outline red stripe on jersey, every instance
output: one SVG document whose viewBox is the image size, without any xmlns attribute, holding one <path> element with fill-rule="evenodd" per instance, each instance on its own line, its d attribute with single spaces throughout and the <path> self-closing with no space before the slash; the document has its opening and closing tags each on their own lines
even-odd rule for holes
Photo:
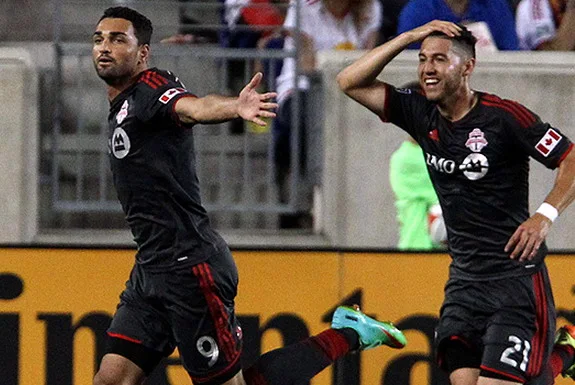
<svg viewBox="0 0 575 385">
<path fill-rule="evenodd" d="M 385 96 L 383 114 L 380 118 L 383 122 L 389 122 L 388 116 L 390 95 L 389 97 L 391 86 L 386 83 L 384 84 L 385 88 Z"/>
<path fill-rule="evenodd" d="M 160 81 L 158 79 L 153 72 L 148 72 L 146 78 L 146 80 L 153 84 L 154 84 L 158 87 L 163 85 L 164 84 Z"/>
<path fill-rule="evenodd" d="M 503 105 L 499 103 L 495 103 L 484 100 L 481 103 L 486 106 L 491 107 L 499 108 L 504 110 L 508 112 L 518 121 L 522 128 L 527 128 L 529 125 L 518 116 L 516 114 L 510 107 Z"/>
<path fill-rule="evenodd" d="M 140 81 L 146 84 L 153 89 L 157 89 L 158 88 L 157 85 L 156 85 L 152 83 L 148 80 L 147 79 L 143 79 Z"/>
<path fill-rule="evenodd" d="M 130 342 L 138 344 L 142 344 L 142 341 L 126 336 L 125 335 L 116 333 L 109 332 L 107 333 L 110 337 L 122 339 Z"/>
<path fill-rule="evenodd" d="M 548 307 L 547 294 L 545 290 L 545 283 L 542 271 L 539 272 L 533 276 L 536 311 L 536 332 L 532 341 L 532 352 L 530 356 L 530 362 L 527 371 L 527 376 L 536 376 L 541 372 L 543 360 L 545 352 L 545 345 L 547 341 L 547 337 L 549 323 L 548 314 Z"/>
<path fill-rule="evenodd" d="M 523 128 L 531 126 L 536 120 L 535 116 L 526 108 L 520 104 L 516 102 L 509 100 L 504 100 L 494 95 L 486 94 L 483 97 L 484 100 L 492 103 L 492 106 L 497 106 L 495 105 L 500 104 L 507 107 L 506 110 L 512 114 L 521 124 Z"/>
<path fill-rule="evenodd" d="M 531 122 L 528 124 L 532 125 L 536 121 L 536 117 L 525 107 L 519 103 L 512 101 L 505 101 L 507 104 L 518 110 L 521 114 L 525 116 L 528 121 Z"/>
<path fill-rule="evenodd" d="M 199 279 L 200 287 L 206 300 L 216 331 L 219 347 L 223 350 L 226 361 L 235 361 L 235 356 L 239 353 L 229 327 L 229 322 L 227 313 L 223 304 L 217 293 L 217 289 L 211 273 L 209 265 L 205 263 L 201 263 L 192 268 L 194 275 Z"/>
<path fill-rule="evenodd" d="M 484 365 L 479 366 L 483 370 L 499 374 L 500 375 L 508 378 L 515 382 L 524 383 L 525 379 L 519 377 L 505 372 L 488 367 Z"/>
<path fill-rule="evenodd" d="M 491 102 L 496 103 L 500 103 L 507 106 L 509 110 L 513 111 L 513 114 L 517 117 L 521 116 L 521 117 L 524 122 L 529 122 L 531 114 L 523 107 L 519 104 L 515 102 L 508 100 L 504 100 L 494 95 L 486 95 L 485 99 Z"/>
<path fill-rule="evenodd" d="M 141 75 L 139 82 L 145 83 L 146 84 L 153 89 L 155 89 L 159 87 L 153 83 L 149 80 L 149 76 L 150 72 L 148 70 Z"/>
<path fill-rule="evenodd" d="M 525 119 L 525 117 L 518 114 L 517 110 L 513 109 L 512 106 L 498 102 L 493 102 L 485 100 L 482 100 L 482 104 L 486 106 L 498 108 L 502 109 L 508 112 L 515 118 L 522 128 L 528 128 L 530 125 L 529 121 Z"/>
<path fill-rule="evenodd" d="M 150 79 L 159 84 L 160 86 L 168 84 L 168 80 L 166 78 L 159 74 L 154 72 L 150 72 Z"/>
</svg>

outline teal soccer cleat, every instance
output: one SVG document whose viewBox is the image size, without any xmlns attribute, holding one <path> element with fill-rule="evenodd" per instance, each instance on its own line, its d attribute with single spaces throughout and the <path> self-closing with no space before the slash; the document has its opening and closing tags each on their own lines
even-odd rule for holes
<svg viewBox="0 0 575 385">
<path fill-rule="evenodd" d="M 361 312 L 357 306 L 351 307 L 339 306 L 334 313 L 331 326 L 334 329 L 350 328 L 354 330 L 358 333 L 360 342 L 360 350 L 367 350 L 382 345 L 386 345 L 397 349 L 405 347 L 407 343 L 406 339 L 402 332 L 395 327 L 391 322 L 381 322 L 371 318 Z"/>
<path fill-rule="evenodd" d="M 571 325 L 567 325 L 560 328 L 558 330 L 555 337 L 555 345 L 569 346 L 575 349 L 575 326 Z M 562 372 L 563 377 L 568 377 L 575 380 L 575 362 L 569 368 Z"/>
</svg>

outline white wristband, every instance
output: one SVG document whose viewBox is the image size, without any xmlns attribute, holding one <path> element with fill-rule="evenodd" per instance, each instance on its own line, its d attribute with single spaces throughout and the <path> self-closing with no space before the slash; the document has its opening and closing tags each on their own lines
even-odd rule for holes
<svg viewBox="0 0 575 385">
<path fill-rule="evenodd" d="M 550 204 L 546 202 L 543 202 L 540 207 L 536 210 L 536 213 L 538 213 L 546 217 L 552 222 L 554 222 L 556 218 L 557 218 L 559 214 L 557 209 Z"/>
</svg>

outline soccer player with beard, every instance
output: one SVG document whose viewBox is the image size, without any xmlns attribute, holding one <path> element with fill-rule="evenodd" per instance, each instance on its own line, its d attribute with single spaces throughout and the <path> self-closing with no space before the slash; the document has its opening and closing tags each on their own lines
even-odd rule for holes
<svg viewBox="0 0 575 385">
<path fill-rule="evenodd" d="M 390 323 L 379 322 L 353 308 L 337 307 L 332 322 L 332 328 L 293 345 L 264 354 L 253 366 L 241 371 L 242 333 L 235 315 L 234 301 L 238 282 L 237 268 L 226 243 L 211 227 L 205 210 L 201 204 L 194 156 L 192 126 L 197 123 L 211 123 L 225 121 L 238 117 L 264 126 L 263 118 L 273 118 L 275 93 L 259 94 L 256 90 L 263 75 L 256 74 L 237 97 L 210 95 L 201 98 L 193 96 L 171 72 L 148 67 L 152 24 L 145 16 L 129 8 L 115 7 L 106 10 L 100 19 L 93 35 L 93 59 L 97 73 L 107 84 L 110 112 L 108 119 L 110 160 L 116 190 L 138 248 L 134 267 L 108 331 L 109 343 L 94 381 L 94 385 L 140 385 L 163 358 L 171 354 L 177 346 L 184 366 L 195 384 L 225 385 L 285 385 L 305 383 L 334 360 L 353 350 L 366 350 L 383 344 L 398 348 L 405 346 L 405 336 Z"/>
<path fill-rule="evenodd" d="M 412 136 L 422 147 L 432 182 L 438 195 L 447 228 L 449 249 L 452 259 L 437 331 L 436 344 L 438 363 L 448 372 L 453 385 L 536 383 L 550 385 L 559 373 L 575 377 L 574 351 L 575 343 L 575 328 L 570 326 L 559 329 L 554 349 L 555 309 L 544 258 L 548 250 L 544 241 L 554 220 L 575 199 L 575 152 L 569 139 L 556 128 L 541 121 L 539 117 L 521 104 L 471 89 L 469 79 L 475 67 L 475 38 L 465 27 L 449 22 L 436 20 L 404 33 L 372 50 L 340 72 L 337 79 L 340 88 L 349 96 L 382 118 L 400 127 Z M 423 94 L 397 88 L 376 79 L 388 63 L 409 45 L 420 41 L 418 73 Z M 528 164 L 530 156 L 550 168 L 558 168 L 555 184 L 539 209 L 530 217 L 528 209 Z"/>
</svg>

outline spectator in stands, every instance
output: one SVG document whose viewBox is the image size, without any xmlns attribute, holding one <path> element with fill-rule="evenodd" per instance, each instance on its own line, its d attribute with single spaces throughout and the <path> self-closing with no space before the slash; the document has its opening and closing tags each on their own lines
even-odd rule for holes
<svg viewBox="0 0 575 385">
<path fill-rule="evenodd" d="M 402 10 L 399 17 L 398 30 L 399 34 L 423 25 L 435 19 L 465 24 L 478 40 L 477 48 L 492 47 L 501 50 L 519 50 L 519 45 L 515 27 L 515 20 L 509 2 L 504 0 L 410 0 Z M 416 49 L 420 47 L 420 43 L 410 45 L 409 49 Z"/>
<path fill-rule="evenodd" d="M 398 27 L 398 17 L 402 10 L 409 0 L 381 0 L 382 6 L 382 23 L 379 43 L 383 43 L 387 41 L 396 36 L 397 31 Z"/>
<path fill-rule="evenodd" d="M 267 37 L 273 34 L 277 28 L 283 24 L 285 16 L 285 7 L 280 6 L 288 0 L 224 0 L 224 4 L 223 21 L 227 28 L 227 32 L 222 35 L 222 45 L 227 47 L 240 48 L 256 48 L 258 41 L 262 38 Z"/>
<path fill-rule="evenodd" d="M 309 177 L 306 167 L 306 136 L 310 123 L 304 114 L 300 119 L 299 140 L 300 166 L 298 170 L 291 170 L 291 153 L 292 110 L 295 91 L 299 92 L 298 98 L 300 115 L 304 113 L 309 101 L 305 101 L 310 86 L 308 75 L 316 71 L 316 53 L 320 50 L 334 49 L 338 50 L 369 49 L 377 44 L 381 19 L 381 3 L 377 0 L 322 0 L 318 1 L 292 0 L 288 10 L 284 26 L 288 32 L 283 49 L 293 50 L 296 45 L 295 39 L 299 37 L 299 75 L 296 76 L 296 62 L 294 58 L 285 58 L 277 83 L 278 101 L 280 105 L 277 117 L 273 125 L 274 149 L 274 162 L 276 169 L 276 178 L 281 202 L 287 203 L 289 195 L 301 196 L 302 211 L 294 215 L 282 215 L 280 226 L 285 228 L 292 227 L 311 227 L 311 215 L 307 206 L 311 206 L 311 181 L 305 179 Z M 298 172 L 304 182 L 297 185 L 301 192 L 289 191 L 289 177 L 291 172 Z M 299 7 L 299 25 L 296 20 L 297 7 Z M 299 26 L 299 32 L 296 37 L 295 28 Z"/>
<path fill-rule="evenodd" d="M 518 6 L 516 14 L 516 22 L 517 34 L 519 39 L 520 47 L 526 50 L 548 50 L 571 51 L 575 50 L 575 0 L 522 0 Z"/>
<path fill-rule="evenodd" d="M 278 45 L 278 40 L 274 40 L 284 21 L 288 0 L 219 0 L 225 2 L 222 14 L 222 22 L 225 28 L 220 34 L 220 43 L 223 47 L 248 49 L 263 48 L 282 48 Z M 241 59 L 228 61 L 228 73 L 227 85 L 231 93 L 235 94 L 241 90 L 245 81 L 246 60 Z M 240 134 L 244 132 L 244 121 L 237 119 L 231 122 L 230 130 L 231 134 Z M 271 77 L 266 72 L 266 78 Z M 253 70 L 260 70 L 263 68 L 257 68 Z M 260 62 L 254 64 L 258 66 Z"/>
<path fill-rule="evenodd" d="M 178 12 L 179 14 L 179 26 L 177 34 L 161 40 L 162 43 L 183 44 L 214 43 L 218 41 L 218 32 L 208 26 L 203 27 L 202 24 L 210 24 L 205 22 L 206 10 L 200 7 L 196 7 L 191 3 L 198 3 L 202 0 L 178 0 L 179 4 Z"/>
</svg>

